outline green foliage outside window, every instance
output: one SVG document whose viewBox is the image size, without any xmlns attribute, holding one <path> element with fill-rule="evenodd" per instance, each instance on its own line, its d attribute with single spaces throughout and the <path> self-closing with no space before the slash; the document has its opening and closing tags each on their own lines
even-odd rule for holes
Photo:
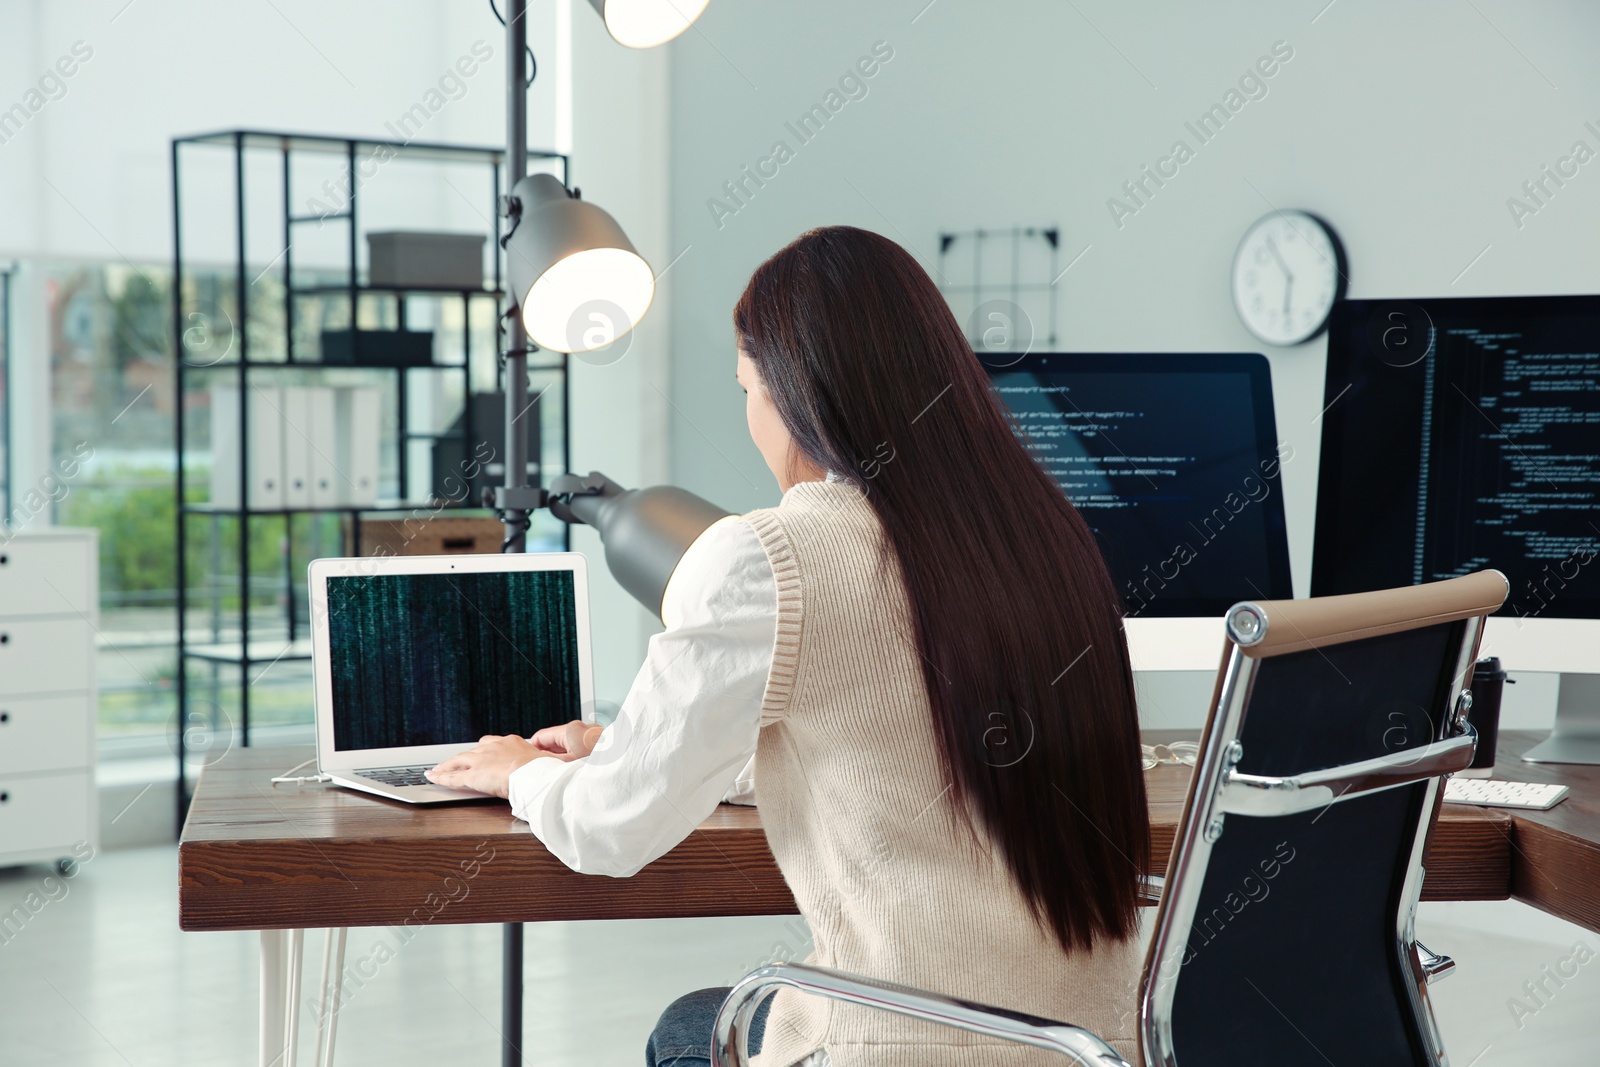
<svg viewBox="0 0 1600 1067">
<path fill-rule="evenodd" d="M 94 527 L 100 531 L 101 597 L 107 603 L 171 603 L 177 583 L 175 492 L 170 471 L 117 467 L 108 472 L 105 483 L 77 486 L 58 504 L 58 521 L 64 525 Z M 238 521 L 230 516 L 216 519 L 221 572 L 210 577 L 220 587 L 224 609 L 237 610 Z M 211 517 L 193 514 L 189 519 L 187 558 L 191 584 L 190 603 L 210 603 L 193 587 L 212 571 Z M 250 525 L 250 558 L 253 575 L 281 574 L 283 523 L 257 520 Z M 186 499 L 198 503 L 206 498 L 207 473 L 194 471 L 186 488 Z M 251 596 L 254 605 L 272 598 L 258 591 Z"/>
</svg>

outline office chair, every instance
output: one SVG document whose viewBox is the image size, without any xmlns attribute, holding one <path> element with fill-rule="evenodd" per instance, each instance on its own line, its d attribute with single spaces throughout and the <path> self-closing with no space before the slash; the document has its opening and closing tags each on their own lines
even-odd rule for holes
<svg viewBox="0 0 1600 1067">
<path fill-rule="evenodd" d="M 1424 879 L 1423 856 L 1442 796 L 1442 777 L 1469 766 L 1474 750 L 1469 682 L 1485 615 L 1498 611 L 1507 593 L 1507 579 L 1495 570 L 1408 588 L 1305 600 L 1240 602 L 1225 615 L 1226 644 L 1194 772 L 1171 855 L 1140 983 L 1139 1040 L 1146 1067 L 1193 1067 L 1339 1063 L 1442 1067 L 1447 1061 L 1428 998 L 1428 983 L 1455 966 L 1416 943 L 1412 921 Z M 1058 1052 L 1091 1067 L 1129 1067 L 1106 1042 L 1082 1028 L 823 968 L 777 963 L 750 973 L 731 992 L 718 1015 L 711 1058 L 718 1067 L 744 1064 L 750 1018 L 765 997 L 781 986 Z"/>
</svg>

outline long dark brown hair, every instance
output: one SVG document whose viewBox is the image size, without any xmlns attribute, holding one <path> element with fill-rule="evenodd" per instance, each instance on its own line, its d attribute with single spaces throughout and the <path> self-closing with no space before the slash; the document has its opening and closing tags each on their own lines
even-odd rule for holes
<svg viewBox="0 0 1600 1067">
<path fill-rule="evenodd" d="M 997 846 L 1033 912 L 1067 950 L 1091 947 L 1100 937 L 1125 938 L 1136 928 L 1139 877 L 1149 853 L 1149 828 L 1133 688 L 1118 598 L 1090 528 L 1058 486 L 1024 449 L 972 348 L 931 278 L 903 248 L 881 235 L 848 226 L 810 230 L 756 269 L 733 314 L 737 335 L 797 447 L 809 460 L 865 489 L 903 580 L 934 728 L 958 808 Z"/>
</svg>

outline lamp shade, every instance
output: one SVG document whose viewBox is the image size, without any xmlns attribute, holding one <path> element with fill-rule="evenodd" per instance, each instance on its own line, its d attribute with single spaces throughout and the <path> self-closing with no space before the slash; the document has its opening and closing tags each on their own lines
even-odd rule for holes
<svg viewBox="0 0 1600 1067">
<path fill-rule="evenodd" d="M 710 0 L 591 0 L 592 5 L 602 17 L 611 36 L 619 43 L 632 48 L 643 49 L 663 44 L 684 32 L 704 10 Z"/>
<path fill-rule="evenodd" d="M 596 471 L 584 478 L 567 474 L 552 481 L 551 492 L 584 490 L 565 503 L 552 503 L 551 512 L 563 521 L 584 523 L 596 529 L 604 546 L 607 566 L 620 585 L 659 617 L 665 590 L 679 561 L 690 546 L 710 526 L 729 512 L 679 487 L 664 486 L 627 490 Z"/>
<path fill-rule="evenodd" d="M 540 348 L 577 354 L 604 347 L 630 331 L 641 319 L 653 299 L 655 280 L 652 270 L 635 249 L 618 223 L 602 208 L 570 196 L 560 180 L 549 174 L 535 174 L 518 181 L 512 195 L 522 203 L 519 223 L 506 240 L 507 274 L 512 296 L 520 308 L 527 334 Z"/>
</svg>

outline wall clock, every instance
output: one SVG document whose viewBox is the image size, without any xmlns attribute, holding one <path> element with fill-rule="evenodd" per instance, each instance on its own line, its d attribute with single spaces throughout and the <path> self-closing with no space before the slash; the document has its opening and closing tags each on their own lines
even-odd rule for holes
<svg viewBox="0 0 1600 1067">
<path fill-rule="evenodd" d="M 1347 263 L 1341 243 L 1327 222 L 1304 211 L 1279 211 L 1260 218 L 1246 231 L 1233 260 L 1232 289 L 1235 308 L 1242 322 L 1260 341 L 1279 346 L 1295 346 L 1316 336 L 1325 328 L 1334 304 L 1344 296 L 1347 280 Z"/>
</svg>

